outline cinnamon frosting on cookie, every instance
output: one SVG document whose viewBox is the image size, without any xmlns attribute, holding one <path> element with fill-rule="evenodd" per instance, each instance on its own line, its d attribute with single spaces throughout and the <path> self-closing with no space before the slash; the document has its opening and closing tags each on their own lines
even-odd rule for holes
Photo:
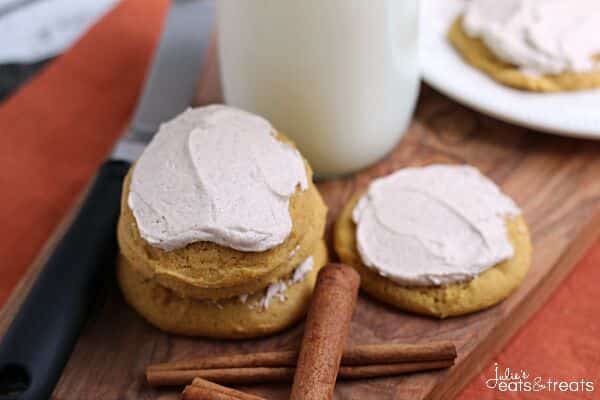
<svg viewBox="0 0 600 400">
<path fill-rule="evenodd" d="M 286 298 L 285 293 L 288 288 L 293 285 L 303 281 L 307 275 L 314 268 L 314 259 L 311 255 L 297 267 L 294 269 L 292 276 L 288 279 L 282 279 L 270 284 L 267 288 L 263 297 L 258 302 L 259 306 L 264 309 L 268 309 L 270 304 L 273 299 L 278 299 L 285 302 Z"/>
<path fill-rule="evenodd" d="M 598 30 L 600 26 L 600 2 L 596 0 L 471 0 L 467 4 L 463 19 L 463 28 L 469 36 L 480 38 L 499 59 L 518 67 L 525 73 L 538 74 L 557 74 L 563 72 L 587 72 L 600 69 L 600 35 Z"/>
<path fill-rule="evenodd" d="M 207 241 L 242 251 L 265 251 L 282 243 L 291 232 L 292 223 L 288 208 L 290 197 L 298 190 L 306 190 L 308 183 L 304 162 L 298 151 L 291 146 L 278 140 L 274 128 L 264 118 L 230 107 L 217 105 L 200 108 L 189 109 L 169 122 L 163 124 L 134 167 L 128 202 L 136 221 L 141 237 L 151 245 L 166 250 L 173 250 L 198 241 Z"/>
<path fill-rule="evenodd" d="M 498 263 L 513 256 L 513 249 L 509 240 L 505 224 L 508 217 L 520 215 L 520 210 L 510 198 L 500 192 L 499 188 L 476 169 L 468 166 L 433 165 L 422 168 L 406 168 L 372 182 L 353 210 L 353 219 L 356 225 L 356 238 L 357 248 L 363 263 L 383 276 L 402 285 L 428 286 L 453 283 L 470 279 Z"/>
</svg>

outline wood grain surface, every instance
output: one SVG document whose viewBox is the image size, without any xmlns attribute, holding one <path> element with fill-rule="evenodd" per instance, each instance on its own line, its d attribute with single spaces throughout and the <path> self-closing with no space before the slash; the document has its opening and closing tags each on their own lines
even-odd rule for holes
<svg viewBox="0 0 600 400">
<path fill-rule="evenodd" d="M 399 312 L 361 294 L 351 327 L 350 343 L 398 342 L 403 343 L 446 339 L 456 342 L 459 357 L 456 366 L 447 371 L 419 373 L 401 377 L 337 383 L 335 399 L 450 399 L 483 367 L 508 339 L 547 298 L 552 291 L 569 272 L 586 249 L 600 237 L 600 216 L 596 212 L 600 199 L 600 143 L 545 135 L 498 121 L 458 105 L 424 85 L 415 117 L 405 136 L 387 157 L 372 167 L 347 178 L 320 183 L 319 187 L 329 207 L 327 239 L 331 244 L 331 225 L 341 208 L 353 193 L 364 188 L 372 179 L 403 167 L 440 163 L 468 163 L 476 166 L 495 181 L 521 206 L 532 233 L 534 248 L 532 269 L 520 289 L 501 304 L 488 310 L 468 316 L 441 321 Z M 264 339 L 239 341 L 215 341 L 171 336 L 151 327 L 125 305 L 112 277 L 113 265 L 107 265 L 105 284 L 89 320 L 54 393 L 55 399 L 178 399 L 180 391 L 171 389 L 155 390 L 145 384 L 143 374 L 146 365 L 194 355 L 208 355 L 296 348 L 302 337 L 302 324 L 298 325 L 279 335 Z M 23 280 L 0 315 L 0 333 L 5 329 L 39 269 L 38 261 Z M 290 388 L 285 385 L 259 385 L 243 389 L 271 399 L 286 399 Z M 43 261 L 50 245 L 38 260 Z"/>
</svg>

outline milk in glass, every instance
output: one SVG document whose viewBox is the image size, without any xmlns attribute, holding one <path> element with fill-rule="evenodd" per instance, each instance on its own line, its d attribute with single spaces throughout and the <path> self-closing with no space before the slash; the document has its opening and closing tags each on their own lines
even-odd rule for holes
<svg viewBox="0 0 600 400">
<path fill-rule="evenodd" d="M 226 103 L 262 115 L 271 121 L 275 127 L 295 141 L 319 177 L 337 176 L 360 169 L 376 161 L 392 149 L 402 135 L 411 117 L 419 87 L 418 42 L 418 0 L 218 0 L 218 38 L 223 90 Z"/>
</svg>

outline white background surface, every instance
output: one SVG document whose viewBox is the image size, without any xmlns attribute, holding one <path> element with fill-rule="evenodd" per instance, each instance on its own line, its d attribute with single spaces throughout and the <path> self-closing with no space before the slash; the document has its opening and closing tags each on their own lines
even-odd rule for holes
<svg viewBox="0 0 600 400">
<path fill-rule="evenodd" d="M 600 90 L 592 90 L 573 92 L 566 92 L 555 94 L 526 92 L 512 89 L 497 83 L 483 73 L 465 63 L 445 38 L 449 25 L 460 12 L 464 4 L 463 0 L 422 0 L 421 17 L 421 59 L 423 78 L 430 85 L 455 100 L 480 111 L 506 121 L 547 132 L 570 136 L 600 139 Z"/>
</svg>

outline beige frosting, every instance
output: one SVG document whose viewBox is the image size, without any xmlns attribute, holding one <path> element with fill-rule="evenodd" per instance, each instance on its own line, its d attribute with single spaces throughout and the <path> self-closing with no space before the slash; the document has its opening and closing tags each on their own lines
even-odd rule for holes
<svg viewBox="0 0 600 400">
<path fill-rule="evenodd" d="M 513 249 L 508 239 L 505 223 L 506 217 L 518 215 L 520 211 L 511 199 L 504 195 L 494 183 L 469 166 L 432 165 L 424 168 L 406 168 L 372 182 L 353 210 L 353 219 L 356 224 L 357 247 L 363 263 L 385 277 L 403 285 L 431 286 L 467 280 L 513 255 Z"/>
<path fill-rule="evenodd" d="M 281 301 L 287 300 L 285 293 L 288 288 L 293 285 L 301 282 L 305 279 L 307 275 L 314 268 L 314 258 L 310 256 L 293 270 L 292 276 L 288 279 L 282 279 L 270 284 L 266 289 L 264 295 L 255 303 L 249 305 L 250 308 L 254 308 L 259 307 L 264 310 L 268 308 L 273 299 L 278 299 Z M 249 296 L 248 294 L 241 294 L 238 299 L 245 304 Z"/>
<path fill-rule="evenodd" d="M 569 71 L 586 72 L 600 68 L 597 57 L 600 53 L 600 0 L 471 0 L 467 4 L 463 19 L 463 28 L 470 36 L 480 38 L 495 55 L 502 60 L 519 67 L 526 73 L 537 74 L 556 74 Z"/>
<path fill-rule="evenodd" d="M 281 244 L 291 232 L 292 223 L 289 211 L 289 199 L 299 186 L 302 191 L 308 187 L 307 177 L 303 160 L 297 150 L 277 140 L 272 126 L 263 118 L 237 109 L 219 105 L 190 109 L 163 125 L 136 164 L 133 172 L 128 203 L 136 220 L 141 235 L 150 245 L 166 250 L 173 250 L 197 241 L 207 241 L 242 251 L 263 251 Z"/>
</svg>

